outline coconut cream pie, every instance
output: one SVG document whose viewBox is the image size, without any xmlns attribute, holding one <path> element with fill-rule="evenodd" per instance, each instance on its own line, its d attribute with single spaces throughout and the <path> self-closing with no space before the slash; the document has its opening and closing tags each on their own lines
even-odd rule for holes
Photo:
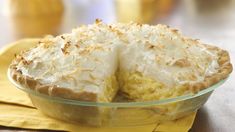
<svg viewBox="0 0 235 132">
<path fill-rule="evenodd" d="M 190 93 L 195 93 L 210 86 L 227 77 L 232 70 L 228 52 L 217 47 L 204 44 L 196 40 L 184 37 L 176 30 L 164 25 L 159 25 L 153 26 L 134 23 L 124 24 L 119 23 L 115 24 L 105 24 L 97 20 L 93 25 L 81 26 L 73 30 L 72 33 L 49 38 L 42 39 L 36 47 L 17 55 L 10 67 L 10 72 L 13 79 L 22 85 L 48 95 L 84 101 L 107 102 L 112 102 L 118 90 L 132 100 L 137 101 L 143 101 L 156 100 L 174 97 Z"/>
</svg>

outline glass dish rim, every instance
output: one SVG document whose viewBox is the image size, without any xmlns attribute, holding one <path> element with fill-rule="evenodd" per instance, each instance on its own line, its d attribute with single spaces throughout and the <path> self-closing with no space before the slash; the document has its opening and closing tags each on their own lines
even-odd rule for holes
<svg viewBox="0 0 235 132">
<path fill-rule="evenodd" d="M 73 105 L 86 106 L 113 107 L 139 107 L 143 106 L 162 105 L 172 103 L 173 103 L 190 99 L 197 97 L 210 92 L 212 91 L 223 84 L 229 77 L 229 76 L 226 78 L 221 80 L 215 84 L 209 87 L 202 90 L 195 94 L 191 93 L 189 94 L 183 95 L 176 97 L 158 100 L 151 101 L 135 102 L 109 102 L 111 103 L 103 102 L 93 102 L 83 101 L 68 99 L 52 96 L 47 95 L 28 88 L 26 88 L 16 82 L 10 75 L 10 69 L 8 69 L 7 76 L 11 83 L 19 89 L 27 93 L 27 94 L 31 94 L 39 97 L 44 99 L 48 99 L 51 101 L 58 102 L 60 103 Z"/>
</svg>

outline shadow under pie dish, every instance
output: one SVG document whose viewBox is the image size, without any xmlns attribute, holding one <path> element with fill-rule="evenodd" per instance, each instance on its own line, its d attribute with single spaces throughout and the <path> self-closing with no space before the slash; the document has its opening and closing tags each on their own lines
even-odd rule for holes
<svg viewBox="0 0 235 132">
<path fill-rule="evenodd" d="M 45 38 L 39 41 L 37 46 L 16 56 L 9 68 L 9 78 L 16 86 L 28 93 L 34 105 L 44 113 L 52 117 L 68 121 L 81 123 L 98 126 L 115 126 L 138 125 L 152 123 L 159 121 L 176 119 L 197 110 L 204 104 L 211 93 L 219 84 L 222 84 L 232 70 L 232 66 L 230 62 L 228 53 L 226 51 L 216 47 L 203 44 L 199 41 L 184 37 L 176 30 L 163 25 L 150 26 L 133 23 L 125 24 L 106 24 L 98 21 L 94 24 L 76 28 L 69 34 L 64 34 L 57 37 Z M 122 98 L 121 102 L 116 102 L 118 98 Z"/>
</svg>

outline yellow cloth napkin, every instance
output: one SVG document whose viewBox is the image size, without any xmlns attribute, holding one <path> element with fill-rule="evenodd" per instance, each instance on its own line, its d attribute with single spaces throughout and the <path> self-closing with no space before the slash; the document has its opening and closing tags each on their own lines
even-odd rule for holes
<svg viewBox="0 0 235 132">
<path fill-rule="evenodd" d="M 184 132 L 188 131 L 191 127 L 195 118 L 196 112 L 190 115 L 180 119 L 174 121 L 170 121 L 159 124 L 153 124 L 141 126 L 129 127 L 124 128 L 120 127 L 110 128 L 112 127 L 101 128 L 89 127 L 76 124 L 72 124 L 50 118 L 44 115 L 33 106 L 30 100 L 24 92 L 17 89 L 8 81 L 7 76 L 7 69 L 13 58 L 15 53 L 19 53 L 21 51 L 29 48 L 35 45 L 38 39 L 25 39 L 16 42 L 5 47 L 0 51 L 0 125 L 12 127 L 24 128 L 37 129 L 60 130 L 70 131 L 103 132 L 120 132 L 118 131 L 127 132 L 133 131 L 136 132 L 155 132 L 159 131 L 164 132 Z"/>
</svg>

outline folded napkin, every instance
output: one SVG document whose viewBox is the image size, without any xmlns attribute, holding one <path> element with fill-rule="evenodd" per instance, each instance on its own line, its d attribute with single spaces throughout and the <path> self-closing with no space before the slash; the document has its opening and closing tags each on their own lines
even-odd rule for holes
<svg viewBox="0 0 235 132">
<path fill-rule="evenodd" d="M 89 127 L 81 125 L 68 123 L 48 117 L 44 115 L 34 107 L 30 100 L 24 92 L 17 89 L 8 81 L 7 76 L 7 69 L 13 58 L 15 53 L 19 53 L 22 49 L 23 50 L 27 49 L 33 46 L 37 43 L 38 39 L 24 39 L 8 45 L 0 50 L 0 109 L 0 125 L 5 126 L 22 128 L 37 129 L 60 130 L 70 131 L 103 132 L 110 132 L 108 131 L 117 132 L 121 131 L 124 132 L 128 132 L 132 131 L 139 132 L 155 132 L 159 131 L 164 132 L 175 132 L 173 131 L 181 132 L 185 132 L 189 130 L 192 126 L 196 113 L 196 112 L 190 115 L 174 121 L 169 121 L 159 124 L 153 124 L 140 126 L 130 127 L 120 127 L 110 128 L 112 127 L 101 128 Z"/>
</svg>

